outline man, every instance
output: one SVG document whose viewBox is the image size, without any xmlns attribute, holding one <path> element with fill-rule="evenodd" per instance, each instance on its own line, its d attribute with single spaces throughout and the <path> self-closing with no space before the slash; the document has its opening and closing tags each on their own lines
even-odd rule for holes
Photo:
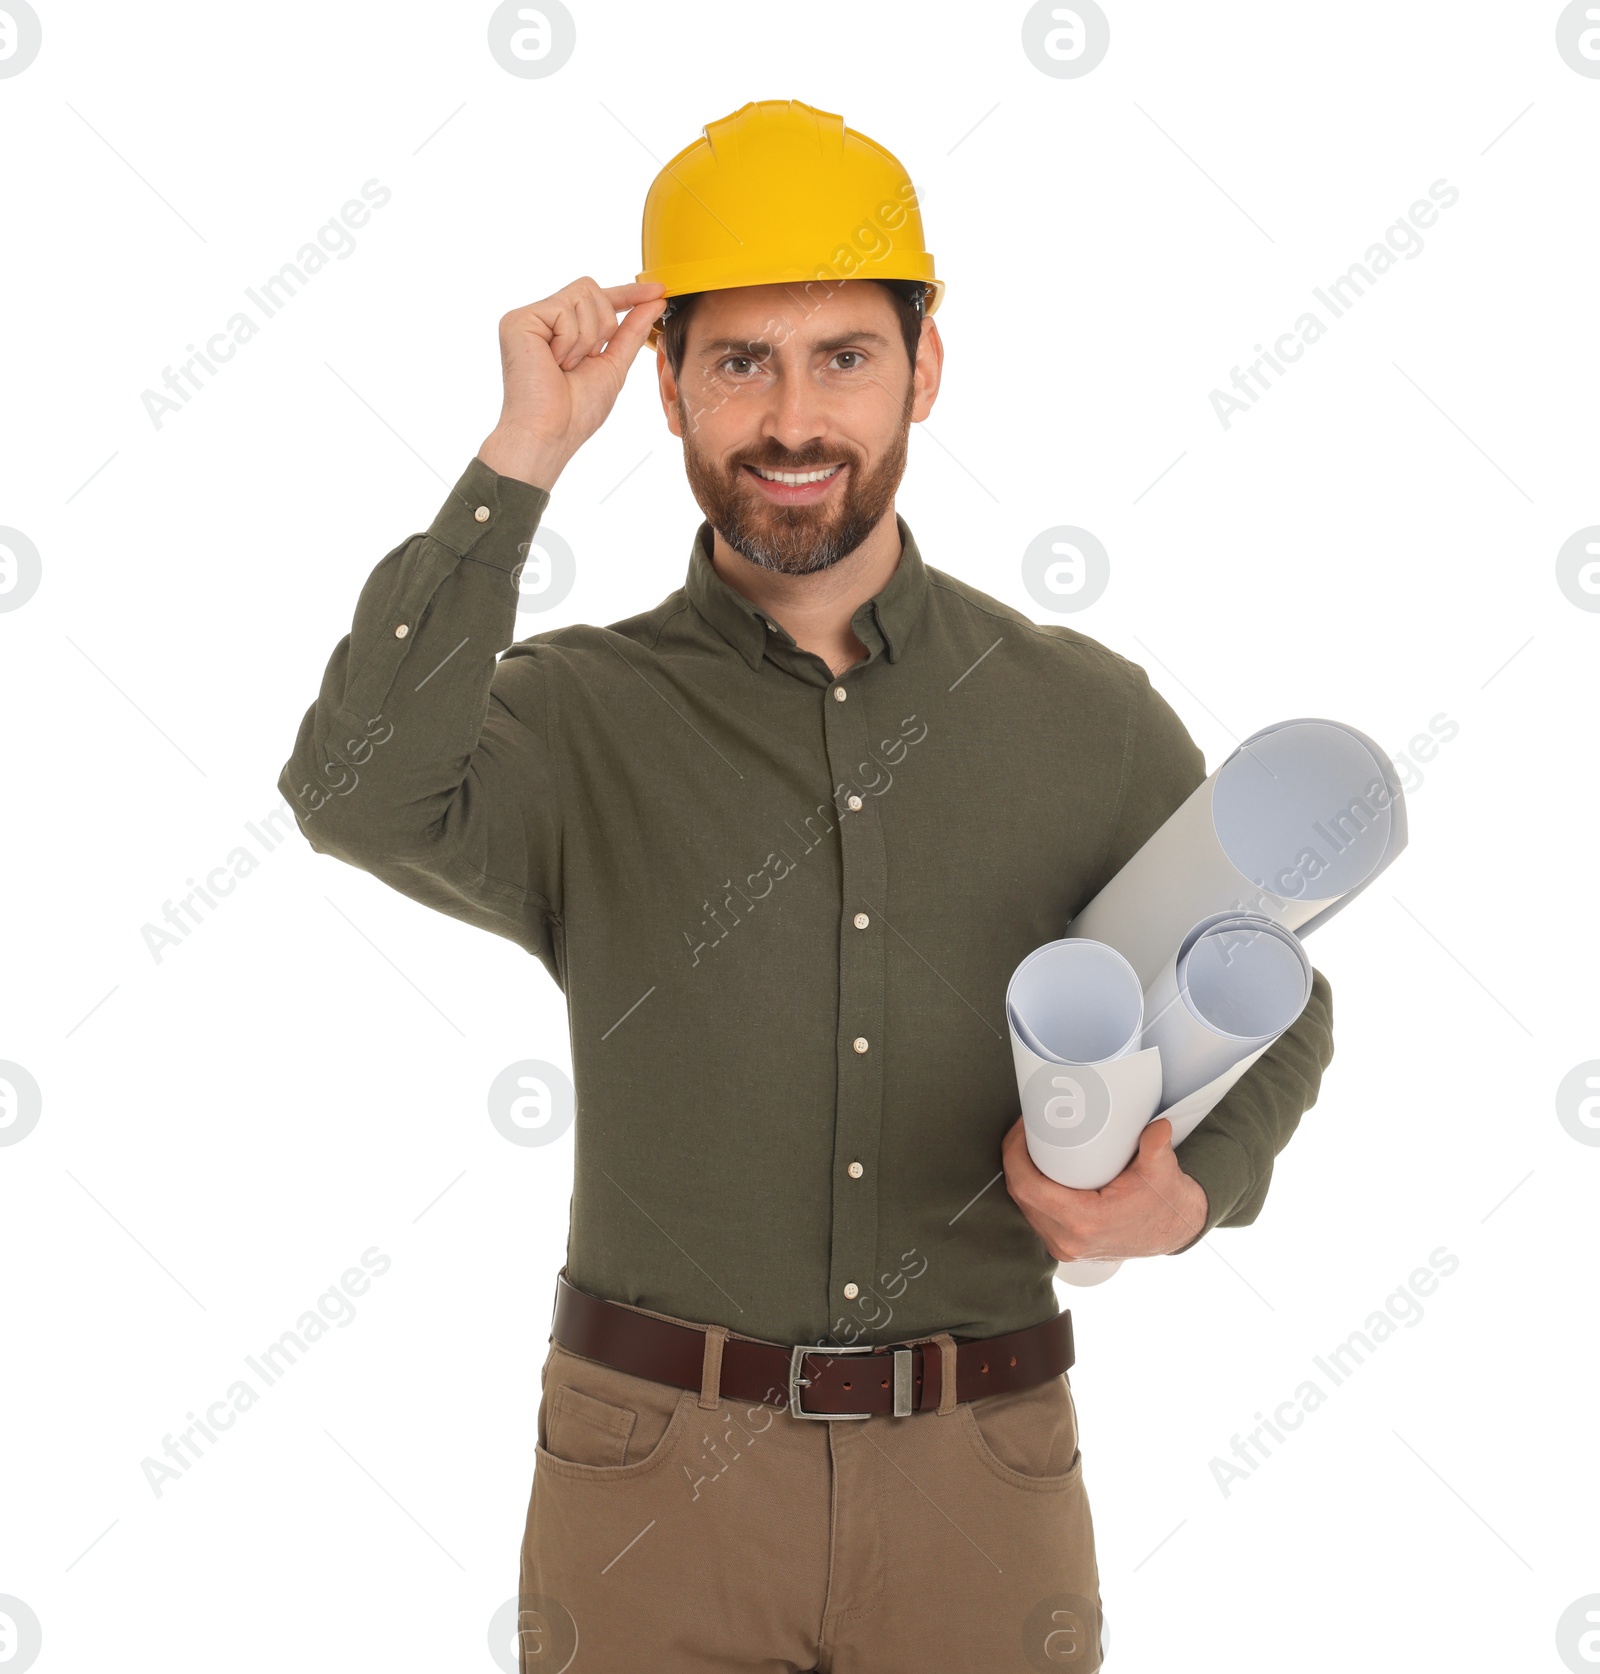
<svg viewBox="0 0 1600 1674">
<path fill-rule="evenodd" d="M 1166 1120 L 1151 1122 L 1127 1171 L 1098 1193 L 1068 1190 L 1042 1177 L 1027 1156 L 1002 1007 L 1010 972 L 1066 925 L 1206 775 L 1201 752 L 1137 666 L 1065 626 L 1044 626 L 927 562 L 894 505 L 911 427 L 933 409 L 945 351 L 930 313 L 941 297 L 908 179 L 894 158 L 826 112 L 778 100 L 743 106 L 666 166 L 650 191 L 641 281 L 607 288 L 586 277 L 502 318 L 503 412 L 428 531 L 397 546 L 372 571 L 280 781 L 309 841 L 428 905 L 515 941 L 545 964 L 567 998 L 578 1104 L 571 1222 L 539 1402 L 537 1462 L 521 1557 L 521 1668 L 977 1671 L 1099 1667 L 1101 1599 L 1072 1393 L 1070 1322 L 1051 1285 L 1058 1259 L 1169 1254 L 1258 1214 L 1273 1166 L 1332 1058 L 1330 990 L 1319 972 L 1306 1012 L 1175 1153 Z M 641 615 L 512 640 L 520 565 L 563 468 L 609 414 L 638 351 L 656 330 L 659 397 L 701 511 L 684 586 Z"/>
</svg>

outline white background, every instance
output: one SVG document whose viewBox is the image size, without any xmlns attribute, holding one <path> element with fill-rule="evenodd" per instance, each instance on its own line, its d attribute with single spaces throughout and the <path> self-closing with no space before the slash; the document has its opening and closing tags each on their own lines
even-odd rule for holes
<svg viewBox="0 0 1600 1674">
<path fill-rule="evenodd" d="M 487 1623 L 514 1591 L 553 1281 L 565 1249 L 571 1146 L 514 1147 L 487 1120 L 487 1084 L 517 1058 L 569 1063 L 562 996 L 533 960 L 289 839 L 159 963 L 142 931 L 279 804 L 275 780 L 368 571 L 433 514 L 498 413 L 497 317 L 579 275 L 632 279 L 644 196 L 657 166 L 746 99 L 797 97 L 842 114 L 908 165 L 941 277 L 946 379 L 897 501 L 929 562 L 1040 618 L 1067 621 L 1144 665 L 1215 765 L 1242 735 L 1291 715 L 1346 719 L 1401 756 L 1440 714 L 1460 729 L 1410 781 L 1411 848 L 1311 949 L 1333 985 L 1337 1055 L 1254 1224 L 1075 1293 L 1077 1397 L 1115 1670 L 1557 1669 L 1556 1620 L 1600 1584 L 1594 1510 L 1599 1152 L 1557 1122 L 1556 1085 L 1600 1049 L 1593 970 L 1597 615 L 1557 590 L 1557 548 L 1599 518 L 1594 175 L 1600 88 L 1558 56 L 1555 4 L 1110 5 L 1110 53 L 1082 78 L 1043 75 L 1021 50 L 1023 7 L 574 4 L 577 50 L 554 76 L 515 78 L 486 49 L 487 6 L 138 7 L 40 2 L 43 52 L 0 90 L 4 215 L 0 517 L 41 551 L 38 593 L 0 621 L 5 810 L 0 1049 L 44 1090 L 37 1130 L 0 1153 L 0 1584 L 44 1624 L 40 1669 L 491 1668 Z M 680 586 L 698 516 L 642 357 L 612 419 L 558 483 L 546 519 L 578 556 L 571 596 L 518 631 L 631 616 Z M 373 1245 L 393 1261 L 358 1307 L 158 1498 L 140 1468 Z M 179 413 L 154 426 L 140 397 L 375 177 L 392 201 Z M 1208 399 L 1443 178 L 1460 199 L 1257 405 L 1224 429 Z M 1211 1466 L 1443 1246 L 1460 1267 L 1279 1449 L 1225 1496 Z M 1059 523 L 1092 529 L 1111 554 L 1110 586 L 1088 611 L 1049 617 L 1020 585 L 1025 545 Z"/>
</svg>

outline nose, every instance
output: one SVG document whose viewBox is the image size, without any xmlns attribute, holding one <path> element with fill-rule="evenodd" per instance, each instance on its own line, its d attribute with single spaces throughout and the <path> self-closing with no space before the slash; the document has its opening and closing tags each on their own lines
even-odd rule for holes
<svg viewBox="0 0 1600 1674">
<path fill-rule="evenodd" d="M 792 368 L 781 368 L 772 381 L 769 405 L 762 424 L 763 439 L 772 439 L 791 453 L 799 453 L 822 438 L 827 428 L 823 401 L 812 380 L 802 372 L 797 374 Z"/>
</svg>

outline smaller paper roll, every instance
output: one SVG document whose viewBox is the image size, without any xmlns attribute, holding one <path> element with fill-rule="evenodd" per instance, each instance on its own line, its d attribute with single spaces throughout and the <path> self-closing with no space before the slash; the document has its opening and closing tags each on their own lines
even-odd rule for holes
<svg viewBox="0 0 1600 1674">
<path fill-rule="evenodd" d="M 1158 1048 L 1163 1068 L 1160 1114 L 1269 1045 L 1300 1016 L 1312 990 L 1311 966 L 1297 935 L 1261 915 L 1217 913 L 1194 924 L 1144 996 L 1145 1021 L 1141 1044 Z"/>
<path fill-rule="evenodd" d="M 1133 967 L 1113 949 L 1086 939 L 1064 938 L 1038 948 L 1019 964 L 1008 986 L 1006 1009 L 1030 1155 L 1040 1170 L 1064 1185 L 1093 1189 L 1114 1178 L 1137 1147 L 1137 1134 L 1159 1103 L 1161 1075 L 1158 1053 L 1140 1048 L 1144 1001 Z"/>
<path fill-rule="evenodd" d="M 1009 984 L 1005 1003 L 1012 1026 L 1037 1056 L 1060 1063 L 1096 1064 L 1125 1054 L 1138 1048 L 1143 1016 L 1143 997 L 1138 979 L 1129 962 L 1112 948 L 1091 940 L 1064 938 L 1039 946 L 1018 964 Z"/>
<path fill-rule="evenodd" d="M 1131 964 L 1113 949 L 1083 938 L 1064 938 L 1035 950 L 1016 968 L 1007 992 L 1006 1010 L 1030 1156 L 1040 1171 L 1063 1185 L 1095 1189 L 1117 1176 L 1137 1148 L 1138 1134 L 1160 1101 L 1161 1077 L 1159 1052 L 1138 1046 L 1143 1026 L 1143 994 Z M 1099 1283 L 1116 1271 L 1121 1262 L 1058 1262 L 1058 1273 L 1073 1284 Z"/>
</svg>

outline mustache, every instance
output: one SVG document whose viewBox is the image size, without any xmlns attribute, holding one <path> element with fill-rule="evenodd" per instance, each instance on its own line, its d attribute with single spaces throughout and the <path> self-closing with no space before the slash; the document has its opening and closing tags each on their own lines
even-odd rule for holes
<svg viewBox="0 0 1600 1674">
<path fill-rule="evenodd" d="M 730 460 L 730 468 L 736 470 L 746 465 L 775 471 L 803 472 L 837 464 L 855 464 L 857 460 L 853 451 L 840 448 L 829 450 L 820 447 L 806 450 L 797 455 L 791 454 L 778 457 L 767 455 L 740 455 Z"/>
</svg>

